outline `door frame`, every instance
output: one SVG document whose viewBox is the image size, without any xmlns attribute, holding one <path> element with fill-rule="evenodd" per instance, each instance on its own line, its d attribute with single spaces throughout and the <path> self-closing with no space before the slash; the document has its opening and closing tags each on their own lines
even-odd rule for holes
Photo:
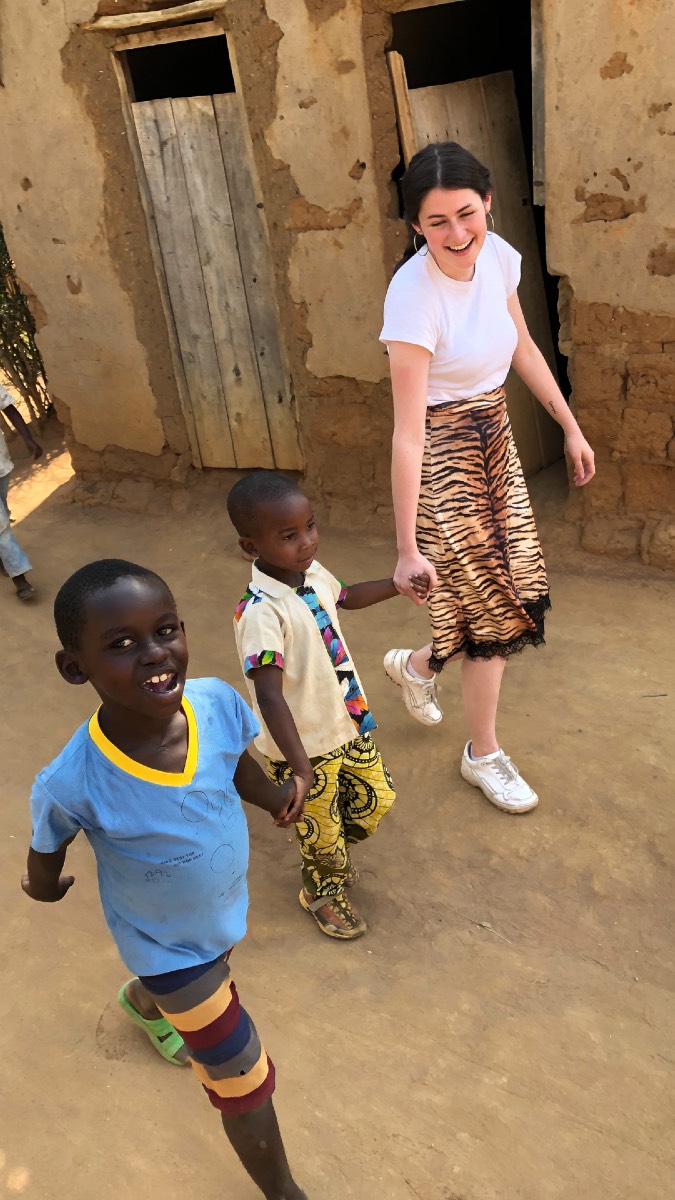
<svg viewBox="0 0 675 1200">
<path fill-rule="evenodd" d="M 234 47 L 223 26 L 216 18 L 194 24 L 179 24 L 124 33 L 117 37 L 111 49 L 111 59 L 120 94 L 123 118 L 134 165 L 139 194 L 146 221 L 149 245 L 164 314 L 175 377 L 190 446 L 193 467 L 203 469 L 197 423 L 189 392 L 167 280 L 151 194 L 147 179 L 132 108 L 133 88 L 126 59 L 126 51 L 181 41 L 217 37 L 225 38 L 237 96 L 241 102 L 242 92 Z M 286 390 L 296 429 L 297 461 L 279 469 L 303 470 L 303 458 L 289 362 L 276 299 L 273 295 L 276 320 L 278 347 Z M 269 253 L 269 233 L 261 203 L 260 206 L 262 219 Z M 254 188 L 259 188 L 251 149 Z M 244 124 L 250 147 L 247 122 L 244 112 Z M 273 440 L 272 455 L 276 458 Z M 158 15 L 149 13 L 148 18 Z"/>
</svg>

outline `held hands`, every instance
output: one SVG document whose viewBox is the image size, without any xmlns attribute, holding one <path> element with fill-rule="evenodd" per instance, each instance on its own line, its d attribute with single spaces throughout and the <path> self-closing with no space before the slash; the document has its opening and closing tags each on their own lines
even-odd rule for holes
<svg viewBox="0 0 675 1200">
<path fill-rule="evenodd" d="M 394 585 L 398 592 L 412 600 L 416 605 L 420 606 L 424 604 L 428 598 L 429 594 L 437 584 L 437 575 L 433 564 L 417 551 L 410 554 L 400 555 L 393 579 Z"/>
<path fill-rule="evenodd" d="M 575 487 L 583 486 L 593 478 L 595 470 L 594 454 L 590 446 L 579 430 L 575 430 L 566 436 L 565 442 L 568 455 L 573 465 L 573 476 Z"/>
<path fill-rule="evenodd" d="M 61 876 L 52 883 L 40 885 L 31 881 L 30 875 L 26 871 L 21 877 L 21 887 L 25 894 L 35 901 L 50 903 L 60 901 L 75 882 L 75 876 Z"/>
<path fill-rule="evenodd" d="M 292 824 L 297 823 L 302 817 L 305 800 L 314 784 L 313 772 L 311 776 L 305 776 L 295 775 L 281 786 L 279 790 L 283 793 L 282 806 L 274 819 L 274 824 L 280 828 L 287 828 Z"/>
<path fill-rule="evenodd" d="M 410 584 L 417 597 L 423 601 L 427 600 L 430 589 L 430 582 L 429 575 L 425 573 L 423 574 L 414 574 L 410 576 Z"/>
</svg>

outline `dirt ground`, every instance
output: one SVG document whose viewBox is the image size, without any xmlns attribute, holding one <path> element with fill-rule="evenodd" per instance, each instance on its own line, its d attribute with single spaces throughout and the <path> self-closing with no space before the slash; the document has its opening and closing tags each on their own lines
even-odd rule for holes
<svg viewBox="0 0 675 1200">
<path fill-rule="evenodd" d="M 673 1195 L 674 962 L 672 933 L 673 733 L 675 580 L 641 567 L 591 559 L 572 550 L 560 509 L 561 476 L 554 470 L 534 482 L 554 596 L 546 649 L 524 653 L 509 666 L 503 693 L 501 740 L 542 797 L 538 810 L 520 818 L 499 813 L 459 779 L 458 764 L 464 736 L 456 674 L 449 670 L 441 683 L 445 720 L 437 731 L 414 725 L 381 668 L 388 647 L 423 642 L 425 615 L 400 599 L 343 620 L 380 726 L 378 740 L 398 785 L 399 800 L 376 838 L 357 853 L 364 878 L 357 897 L 371 927 L 366 938 L 345 947 L 322 938 L 298 904 L 298 859 L 292 839 L 253 811 L 250 933 L 234 957 L 238 984 L 278 1068 L 277 1106 L 292 1163 L 311 1200 L 658 1200 Z M 64 686 L 53 666 L 52 597 L 69 572 L 90 558 L 126 556 L 158 569 L 174 589 L 189 631 L 192 674 L 219 674 L 243 689 L 233 646 L 230 615 L 248 577 L 221 505 L 204 498 L 181 516 L 145 517 L 58 503 L 70 466 L 55 444 L 30 478 L 20 459 L 13 496 L 18 535 L 32 557 L 40 602 L 21 606 L 5 580 L 0 595 L 5 632 L 1 899 L 4 913 L 3 1129 L 0 1138 L 0 1195 L 45 1200 L 118 1200 L 120 1194 L 211 1200 L 254 1200 L 258 1194 L 232 1156 L 217 1118 L 190 1076 L 164 1063 L 116 1006 L 116 992 L 126 977 L 99 911 L 93 858 L 83 838 L 70 851 L 77 884 L 59 906 L 32 905 L 18 889 L 30 831 L 28 796 L 34 773 L 54 756 L 93 707 L 93 693 Z M 385 537 L 324 532 L 320 558 L 350 582 L 391 572 L 393 547 Z"/>
</svg>

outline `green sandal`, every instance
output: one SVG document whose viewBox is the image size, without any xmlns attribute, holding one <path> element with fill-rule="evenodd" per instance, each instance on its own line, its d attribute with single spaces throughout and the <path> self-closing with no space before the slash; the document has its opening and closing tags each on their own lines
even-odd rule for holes
<svg viewBox="0 0 675 1200">
<path fill-rule="evenodd" d="M 181 1036 L 173 1026 L 163 1017 L 156 1019 L 145 1019 L 133 1005 L 126 994 L 126 989 L 133 979 L 122 986 L 117 997 L 119 1005 L 130 1018 L 146 1033 L 154 1047 L 165 1060 L 175 1065 L 183 1067 L 190 1064 L 188 1060 L 182 1060 L 176 1057 L 185 1044 Z"/>
<path fill-rule="evenodd" d="M 307 899 L 303 888 L 299 897 L 299 901 L 303 909 L 313 917 L 322 933 L 330 937 L 340 940 L 352 940 L 361 936 L 367 931 L 367 924 L 359 915 L 345 896 L 337 895 L 319 897 L 312 900 Z M 330 907 L 346 923 L 347 929 L 332 922 L 321 914 L 319 910 L 326 906 Z"/>
</svg>

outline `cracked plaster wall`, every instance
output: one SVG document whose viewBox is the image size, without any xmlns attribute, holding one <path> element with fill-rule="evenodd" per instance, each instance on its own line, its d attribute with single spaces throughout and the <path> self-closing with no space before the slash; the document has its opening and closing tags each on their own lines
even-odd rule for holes
<svg viewBox="0 0 675 1200">
<path fill-rule="evenodd" d="M 267 13 L 283 34 L 277 50 L 276 113 L 264 136 L 275 158 L 287 164 L 304 202 L 289 209 L 289 227 L 298 230 L 289 260 L 289 282 L 293 301 L 306 306 L 306 322 L 311 341 L 306 360 L 307 370 L 317 377 L 346 376 L 375 383 L 387 375 L 386 359 L 377 340 L 381 323 L 382 299 L 386 286 L 378 195 L 373 170 L 373 141 L 366 83 L 361 22 L 361 0 L 348 0 L 320 20 L 314 19 L 305 3 L 288 4 L 286 0 L 266 0 Z"/>
<path fill-rule="evenodd" d="M 565 277 L 561 318 L 561 343 L 569 360 L 573 407 L 596 452 L 597 474 L 591 485 L 573 497 L 572 511 L 578 514 L 582 545 L 593 552 L 628 558 L 639 555 L 652 566 L 675 568 L 675 258 L 675 213 L 672 200 L 672 165 L 675 146 L 675 110 L 672 78 L 672 48 L 675 43 L 675 7 L 667 0 L 596 0 L 591 5 L 585 0 L 543 0 L 546 77 L 546 204 L 547 248 L 550 270 Z"/>
<path fill-rule="evenodd" d="M 125 289 L 114 260 L 105 208 L 106 160 L 83 100 L 84 87 L 109 82 L 112 73 L 105 50 L 96 41 L 88 43 L 88 65 L 78 89 L 67 50 L 75 23 L 92 18 L 94 4 L 67 0 L 27 0 L 22 6 L 5 5 L 2 24 L 3 80 L 0 96 L 4 167 L 0 175 L 0 215 L 19 276 L 36 297 L 46 318 L 38 338 L 48 370 L 50 389 L 78 444 L 96 453 L 111 445 L 159 457 L 167 439 L 156 410 L 158 386 L 153 393 L 147 350 L 139 341 L 135 312 L 136 301 Z M 118 195 L 120 210 L 132 224 L 137 217 L 132 196 Z M 123 240 L 125 227 L 118 222 L 118 236 Z"/>
<path fill-rule="evenodd" d="M 642 557 L 659 565 L 675 565 L 675 321 L 672 285 L 675 251 L 670 178 L 675 112 L 669 93 L 670 47 L 675 43 L 675 9 L 665 0 L 543 1 L 546 70 L 547 236 L 549 268 L 563 277 L 562 343 L 570 358 L 574 404 L 598 451 L 599 476 L 577 501 L 581 536 L 590 550 Z M 391 407 L 385 358 L 377 342 L 384 290 L 404 237 L 390 174 L 399 159 L 396 123 L 385 58 L 392 12 L 420 6 L 412 0 L 229 0 L 226 19 L 235 48 L 268 220 L 282 322 L 297 395 L 309 486 L 337 522 L 390 515 L 388 472 Z M 39 333 L 52 384 L 77 438 L 78 468 L 92 476 L 127 472 L 180 482 L 187 443 L 137 188 L 109 61 L 110 38 L 73 33 L 73 24 L 91 18 L 93 0 L 28 0 L 20 14 L 4 9 L 4 82 L 0 102 L 8 165 L 0 177 L 0 210 L 21 277 L 48 318 Z M 145 0 L 102 1 L 100 12 L 148 8 Z"/>
<path fill-rule="evenodd" d="M 544 18 L 546 76 L 547 246 L 550 270 L 568 278 L 578 301 L 607 303 L 660 313 L 673 311 L 673 285 L 668 276 L 653 269 L 667 259 L 663 246 L 675 251 L 675 212 L 672 202 L 672 165 L 675 152 L 675 116 L 672 57 L 675 40 L 675 7 L 667 0 L 593 0 L 545 1 Z"/>
</svg>

